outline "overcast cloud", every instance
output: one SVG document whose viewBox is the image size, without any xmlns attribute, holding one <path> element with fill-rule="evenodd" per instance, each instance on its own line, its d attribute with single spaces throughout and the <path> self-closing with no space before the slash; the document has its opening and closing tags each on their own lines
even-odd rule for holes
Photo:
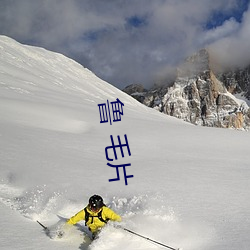
<svg viewBox="0 0 250 250">
<path fill-rule="evenodd" d="M 101 78 L 120 88 L 122 88 L 131 83 L 142 83 L 147 87 L 160 80 L 164 79 L 171 68 L 175 66 L 184 58 L 201 48 L 210 46 L 221 62 L 226 63 L 250 63 L 250 11 L 247 7 L 249 0 L 136 0 L 47 0 L 40 1 L 28 0 L 0 0 L 0 33 L 11 37 L 23 43 L 40 46 L 55 51 L 60 52 L 76 60 L 91 70 Z"/>
</svg>

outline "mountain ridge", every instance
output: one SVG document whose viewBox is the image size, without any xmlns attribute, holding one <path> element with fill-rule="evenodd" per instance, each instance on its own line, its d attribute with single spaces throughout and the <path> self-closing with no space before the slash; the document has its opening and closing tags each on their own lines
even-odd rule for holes
<svg viewBox="0 0 250 250">
<path fill-rule="evenodd" d="M 213 67 L 208 49 L 202 49 L 185 60 L 176 70 L 176 77 L 171 85 L 154 86 L 153 89 L 140 91 L 143 88 L 139 85 L 133 85 L 126 87 L 123 91 L 129 94 L 142 103 L 159 111 L 168 115 L 176 117 L 196 125 L 227 128 L 242 129 L 248 130 L 250 126 L 250 110 L 247 103 L 250 96 L 250 67 L 241 70 L 237 69 L 229 71 L 218 72 Z"/>
</svg>

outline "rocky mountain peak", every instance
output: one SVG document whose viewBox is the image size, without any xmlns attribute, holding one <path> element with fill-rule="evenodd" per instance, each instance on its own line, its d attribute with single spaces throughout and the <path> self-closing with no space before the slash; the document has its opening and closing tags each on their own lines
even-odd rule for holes
<svg viewBox="0 0 250 250">
<path fill-rule="evenodd" d="M 250 111 L 249 107 L 245 101 L 237 98 L 233 94 L 237 92 L 248 93 L 245 87 L 249 86 L 250 75 L 244 70 L 239 73 L 233 72 L 229 72 L 221 74 L 215 74 L 212 68 L 209 51 L 204 48 L 193 55 L 189 57 L 178 67 L 176 79 L 171 86 L 167 86 L 155 87 L 148 91 L 142 90 L 138 96 L 138 91 L 129 93 L 139 101 L 150 107 L 154 108 L 168 115 L 174 116 L 197 125 L 216 127 L 244 129 L 250 128 Z"/>
<path fill-rule="evenodd" d="M 206 72 L 210 70 L 210 65 L 209 54 L 207 50 L 206 49 L 202 49 L 190 57 L 189 57 L 178 67 L 177 72 L 177 77 L 193 77 L 197 75 L 201 75 L 206 73 Z"/>
</svg>

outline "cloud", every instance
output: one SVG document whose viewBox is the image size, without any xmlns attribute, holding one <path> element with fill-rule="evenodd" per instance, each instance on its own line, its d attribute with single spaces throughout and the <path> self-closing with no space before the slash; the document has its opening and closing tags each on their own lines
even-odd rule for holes
<svg viewBox="0 0 250 250">
<path fill-rule="evenodd" d="M 220 39 L 215 40 L 214 42 L 210 44 L 210 50 L 213 54 L 215 58 L 218 63 L 223 65 L 226 67 L 244 67 L 250 64 L 250 58 L 249 54 L 250 48 L 250 9 L 244 13 L 241 23 L 238 23 L 236 29 L 232 29 L 232 31 Z M 227 29 L 226 24 L 219 28 L 222 29 Z"/>
<path fill-rule="evenodd" d="M 238 31 L 240 27 L 240 25 L 233 17 L 228 20 L 224 21 L 224 23 L 220 26 L 216 26 L 218 27 L 208 30 L 204 31 L 204 32 L 200 39 L 200 43 L 203 44 L 210 44 L 214 42 L 218 41 L 226 37 L 230 36 Z"/>
<path fill-rule="evenodd" d="M 0 33 L 14 38 L 21 42 L 41 46 L 51 50 L 60 52 L 78 61 L 102 78 L 121 88 L 131 83 L 142 83 L 147 87 L 155 82 L 164 80 L 169 71 L 184 58 L 199 49 L 212 44 L 215 52 L 219 53 L 223 47 L 235 47 L 239 42 L 244 48 L 248 48 L 244 38 L 249 40 L 248 15 L 247 11 L 241 23 L 233 16 L 234 12 L 240 8 L 239 1 L 235 0 L 199 0 L 182 0 L 178 1 L 172 0 L 130 0 L 126 1 L 122 0 L 74 0 L 70 1 L 64 0 L 51 0 L 37 1 L 29 0 L 15 1 L 1 0 L 0 5 Z M 207 24 L 212 22 L 214 17 L 221 14 L 225 19 L 220 25 L 215 21 L 214 29 L 208 29 Z M 237 34 L 236 38 L 233 34 Z"/>
</svg>

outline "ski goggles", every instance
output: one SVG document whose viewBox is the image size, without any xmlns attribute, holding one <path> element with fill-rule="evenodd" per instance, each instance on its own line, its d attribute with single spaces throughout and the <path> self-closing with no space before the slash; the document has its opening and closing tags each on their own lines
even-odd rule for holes
<svg viewBox="0 0 250 250">
<path fill-rule="evenodd" d="M 90 205 L 89 207 L 91 211 L 96 212 L 100 210 L 102 208 L 100 208 L 96 206 Z"/>
</svg>

